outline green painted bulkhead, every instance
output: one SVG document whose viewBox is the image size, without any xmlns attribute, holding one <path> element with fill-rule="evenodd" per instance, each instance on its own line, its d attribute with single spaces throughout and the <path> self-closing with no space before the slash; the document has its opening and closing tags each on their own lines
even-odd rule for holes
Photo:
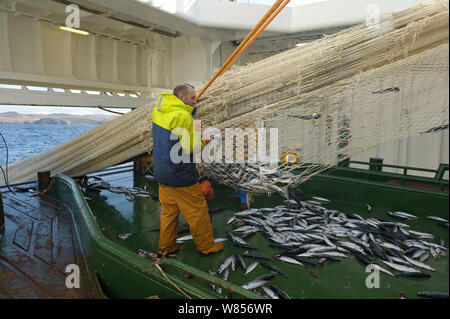
<svg viewBox="0 0 450 319">
<path fill-rule="evenodd" d="M 157 252 L 160 208 L 159 201 L 149 198 L 137 198 L 129 202 L 123 194 L 112 193 L 106 190 L 82 192 L 75 180 L 59 174 L 49 190 L 49 195 L 64 202 L 70 209 L 89 265 L 97 276 L 105 296 L 112 298 L 186 298 L 178 289 L 193 298 L 263 298 L 239 286 L 270 271 L 260 265 L 249 275 L 243 277 L 244 271 L 237 266 L 235 271 L 231 271 L 227 281 L 222 280 L 219 275 L 209 275 L 208 270 L 215 272 L 222 261 L 232 254 L 242 254 L 247 249 L 235 246 L 230 242 L 225 240 L 225 250 L 205 257 L 198 254 L 192 241 L 183 244 L 175 257 L 161 259 L 159 265 L 172 284 L 166 278 L 155 265 L 155 259 L 140 257 L 137 251 Z M 442 168 L 435 171 L 435 178 L 429 178 L 407 175 L 408 168 L 401 174 L 387 173 L 377 169 L 377 165 L 371 165 L 372 170 L 343 167 L 333 167 L 303 183 L 297 190 L 304 192 L 306 200 L 318 195 L 331 200 L 323 207 L 339 210 L 348 214 L 356 213 L 365 218 L 378 217 L 393 220 L 386 211 L 404 211 L 419 216 L 417 220 L 407 222 L 414 230 L 435 234 L 437 239 L 443 238 L 448 248 L 448 229 L 426 218 L 431 215 L 448 219 L 449 213 L 448 180 L 442 180 Z M 330 298 L 398 298 L 402 293 L 409 298 L 417 298 L 418 291 L 439 291 L 449 294 L 449 270 L 448 255 L 436 260 L 430 258 L 425 262 L 436 269 L 429 278 L 392 277 L 384 274 L 380 276 L 380 288 L 367 289 L 365 267 L 351 254 L 340 262 L 330 262 L 324 265 L 303 267 L 284 263 L 273 257 L 281 249 L 268 246 L 269 242 L 261 233 L 246 239 L 249 244 L 258 248 L 257 253 L 273 258 L 270 263 L 282 270 L 288 277 L 277 275 L 271 282 L 295 299 Z M 239 208 L 239 201 L 234 200 L 234 190 L 214 183 L 215 198 L 209 205 L 211 209 L 220 209 L 210 214 L 215 237 L 226 237 L 224 233 L 234 228 L 226 222 Z M 157 184 L 151 177 L 134 175 L 131 169 L 95 174 L 114 186 L 147 188 L 156 195 L 158 189 Z M 254 196 L 253 208 L 286 205 L 278 194 L 259 194 Z M 214 292 L 211 288 L 211 283 L 223 287 L 221 294 Z M 185 228 L 186 224 L 180 213 L 179 228 Z M 127 233 L 132 234 L 124 241 L 116 236 Z M 259 260 L 244 257 L 246 265 Z M 373 207 L 370 213 L 367 209 L 366 203 Z"/>
</svg>

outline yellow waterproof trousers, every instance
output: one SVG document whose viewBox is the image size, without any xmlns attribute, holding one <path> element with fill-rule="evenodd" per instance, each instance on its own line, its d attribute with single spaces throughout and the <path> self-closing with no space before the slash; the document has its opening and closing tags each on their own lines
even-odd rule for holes
<svg viewBox="0 0 450 319">
<path fill-rule="evenodd" d="M 159 184 L 159 199 L 162 207 L 160 219 L 160 229 L 159 254 L 167 254 L 178 250 L 180 244 L 176 243 L 179 213 L 181 212 L 185 220 L 188 224 L 195 244 L 198 251 L 204 254 L 207 254 L 219 251 L 224 248 L 223 243 L 214 243 L 214 237 L 206 200 L 201 190 L 199 183 L 193 185 L 184 187 L 172 187 Z"/>
</svg>

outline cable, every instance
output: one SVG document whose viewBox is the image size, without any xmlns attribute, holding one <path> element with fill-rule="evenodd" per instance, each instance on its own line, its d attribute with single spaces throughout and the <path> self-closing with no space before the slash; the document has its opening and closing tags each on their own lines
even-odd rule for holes
<svg viewBox="0 0 450 319">
<path fill-rule="evenodd" d="M 116 114 L 119 114 L 122 115 L 127 113 L 123 113 L 115 111 L 109 110 L 105 108 L 98 106 L 99 109 L 109 112 Z"/>
<path fill-rule="evenodd" d="M 5 171 L 1 165 L 0 167 L 1 171 L 2 171 L 5 183 L 9 191 L 15 194 L 15 192 L 11 189 L 9 185 L 8 174 L 8 159 L 9 153 L 7 144 L 5 139 L 2 133 L 0 131 L 0 135 L 5 145 L 6 153 L 6 160 Z M 6 169 L 6 174 L 5 172 Z"/>
</svg>

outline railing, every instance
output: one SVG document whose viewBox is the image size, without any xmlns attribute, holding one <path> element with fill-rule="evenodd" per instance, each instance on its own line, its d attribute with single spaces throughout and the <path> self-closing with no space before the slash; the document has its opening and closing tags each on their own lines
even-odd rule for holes
<svg viewBox="0 0 450 319">
<path fill-rule="evenodd" d="M 449 171 L 449 164 L 440 164 L 438 169 L 431 169 L 407 166 L 388 164 L 383 164 L 383 159 L 375 158 L 371 158 L 369 162 L 347 160 L 332 168 L 332 169 L 345 170 L 358 170 L 365 173 L 367 178 L 375 175 L 399 179 L 402 186 L 404 186 L 406 181 L 439 185 L 440 191 L 444 191 L 445 187 L 449 187 L 449 180 L 444 178 L 445 172 Z M 428 173 L 432 173 L 434 177 L 426 177 L 407 174 L 411 171 L 414 171 Z M 383 171 L 383 168 L 387 168 L 398 169 L 402 171 L 402 173 L 392 173 Z M 368 166 L 368 169 L 362 169 L 354 167 L 350 167 L 351 164 L 363 165 Z"/>
</svg>

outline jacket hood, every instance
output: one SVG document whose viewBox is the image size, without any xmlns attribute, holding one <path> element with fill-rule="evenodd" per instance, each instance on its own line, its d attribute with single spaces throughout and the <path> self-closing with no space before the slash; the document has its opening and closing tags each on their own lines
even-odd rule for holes
<svg viewBox="0 0 450 319">
<path fill-rule="evenodd" d="M 167 93 L 165 92 L 160 94 L 160 97 L 157 103 L 156 107 L 160 107 L 157 110 L 163 113 L 168 113 L 176 111 L 182 109 L 194 115 L 196 110 L 196 107 L 190 106 L 186 104 L 177 97 L 171 93 Z M 160 99 L 163 99 L 162 104 L 160 100 Z"/>
</svg>

